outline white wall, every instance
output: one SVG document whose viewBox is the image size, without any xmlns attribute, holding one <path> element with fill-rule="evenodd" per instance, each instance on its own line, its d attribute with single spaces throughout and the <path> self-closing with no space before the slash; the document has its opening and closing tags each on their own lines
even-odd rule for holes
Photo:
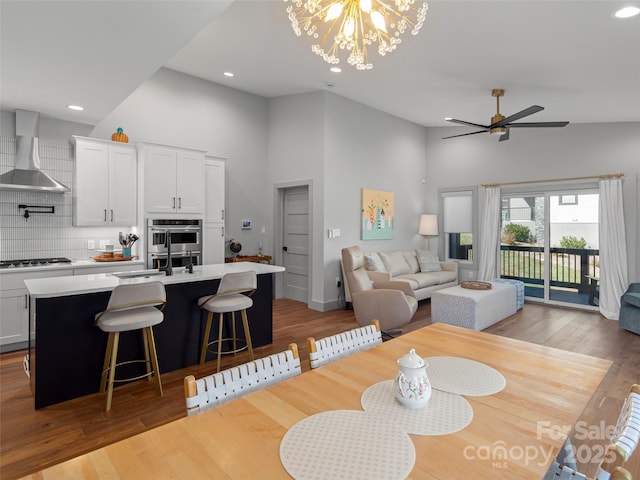
<svg viewBox="0 0 640 480">
<path fill-rule="evenodd" d="M 327 107 L 325 149 L 325 192 L 324 271 L 325 301 L 329 303 L 344 292 L 337 291 L 334 278 L 340 275 L 341 248 L 359 244 L 363 251 L 394 250 L 408 250 L 426 247 L 426 238 L 417 234 L 420 215 L 424 212 L 425 184 L 421 183 L 427 176 L 426 161 L 427 156 L 425 128 L 336 95 L 327 94 Z M 361 188 L 389 191 L 394 193 L 394 238 L 390 240 L 361 240 Z M 341 237 L 329 239 L 325 231 L 329 228 L 340 228 Z"/>
<path fill-rule="evenodd" d="M 137 89 L 116 109 L 94 128 L 89 136 L 109 139 L 116 128 L 122 127 L 129 138 L 129 143 L 147 141 L 204 150 L 212 155 L 228 158 L 226 165 L 226 240 L 234 238 L 243 244 L 243 253 L 254 253 L 258 251 L 258 242 L 263 239 L 265 255 L 271 253 L 270 234 L 265 240 L 260 233 L 263 226 L 267 227 L 271 212 L 271 204 L 267 202 L 270 186 L 267 181 L 267 99 L 167 69 L 161 69 Z M 241 230 L 241 219 L 251 219 L 254 227 L 250 230 Z"/>
<path fill-rule="evenodd" d="M 268 206 L 272 207 L 270 214 L 270 224 L 275 230 L 277 221 L 275 215 L 278 209 L 276 193 L 277 188 L 309 184 L 312 221 L 310 232 L 309 251 L 311 256 L 310 303 L 316 309 L 321 310 L 325 300 L 323 288 L 323 238 L 322 234 L 324 227 L 324 153 L 325 95 L 322 91 L 314 93 L 284 96 L 271 99 L 269 105 L 268 128 L 269 132 L 268 165 L 268 182 L 270 186 Z M 282 262 L 281 252 L 275 251 L 275 262 Z M 277 292 L 281 293 L 282 285 L 277 284 Z"/>
<path fill-rule="evenodd" d="M 510 141 L 503 142 L 484 134 L 444 140 L 440 137 L 469 131 L 461 127 L 427 128 L 427 167 L 428 174 L 426 202 L 428 209 L 435 210 L 437 206 L 437 188 L 473 185 L 488 183 L 554 179 L 618 173 L 625 173 L 624 187 L 625 217 L 629 262 L 629 280 L 637 282 L 640 278 L 640 268 L 638 226 L 640 219 L 640 208 L 638 204 L 637 179 L 640 174 L 640 123 L 599 124 L 572 124 L 560 129 L 536 128 L 512 131 Z"/>
<path fill-rule="evenodd" d="M 271 183 L 276 185 L 313 179 L 313 223 L 312 244 L 313 256 L 310 307 L 320 310 L 336 308 L 344 299 L 343 289 L 336 287 L 336 277 L 341 276 L 339 261 L 342 247 L 358 244 L 366 251 L 418 248 L 424 245 L 425 239 L 417 234 L 419 217 L 423 210 L 425 163 L 426 154 L 424 128 L 331 93 L 318 92 L 309 94 L 292 95 L 269 100 L 269 170 Z M 361 192 L 362 187 L 394 192 L 396 214 L 394 239 L 383 241 L 362 241 L 360 235 Z M 329 239 L 327 233 L 328 228 L 341 229 L 341 237 Z"/>
</svg>

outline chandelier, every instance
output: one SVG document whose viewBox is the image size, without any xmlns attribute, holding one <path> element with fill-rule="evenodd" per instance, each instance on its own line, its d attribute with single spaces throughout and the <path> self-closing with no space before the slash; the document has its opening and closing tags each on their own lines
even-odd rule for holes
<svg viewBox="0 0 640 480">
<path fill-rule="evenodd" d="M 338 56 L 342 50 L 348 52 L 347 62 L 359 70 L 368 70 L 374 68 L 368 57 L 368 47 L 377 43 L 377 51 L 382 56 L 394 51 L 401 42 L 401 36 L 409 29 L 414 36 L 418 33 L 424 22 L 428 7 L 427 3 L 417 3 L 413 0 L 283 0 L 292 3 L 287 8 L 292 27 L 297 36 L 301 36 L 303 30 L 316 41 L 312 46 L 312 51 L 323 58 L 327 63 L 335 65 L 340 63 Z"/>
</svg>

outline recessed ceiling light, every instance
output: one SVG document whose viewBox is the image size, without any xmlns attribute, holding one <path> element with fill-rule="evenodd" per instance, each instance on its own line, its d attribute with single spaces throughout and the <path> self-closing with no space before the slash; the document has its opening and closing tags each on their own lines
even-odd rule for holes
<svg viewBox="0 0 640 480">
<path fill-rule="evenodd" d="M 340 67 L 335 67 L 335 66 L 330 68 L 330 71 L 334 73 L 341 73 L 341 71 L 342 71 Z"/>
<path fill-rule="evenodd" d="M 85 108 L 79 105 L 68 105 L 67 107 L 72 110 L 79 111 L 83 111 L 84 109 Z"/>
<path fill-rule="evenodd" d="M 630 6 L 622 8 L 615 12 L 615 17 L 620 18 L 627 18 L 635 16 L 639 14 L 640 12 L 640 8 L 633 6 Z"/>
<path fill-rule="evenodd" d="M 234 74 L 231 72 L 224 72 L 224 76 L 229 77 L 234 77 Z"/>
</svg>

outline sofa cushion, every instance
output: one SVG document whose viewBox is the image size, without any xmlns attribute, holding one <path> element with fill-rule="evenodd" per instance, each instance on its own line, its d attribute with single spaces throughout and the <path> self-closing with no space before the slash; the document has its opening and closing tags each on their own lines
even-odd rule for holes
<svg viewBox="0 0 640 480">
<path fill-rule="evenodd" d="M 379 255 L 383 262 L 386 270 L 388 272 L 394 277 L 399 275 L 411 273 L 411 270 L 409 265 L 406 261 L 402 253 L 403 252 L 380 252 Z"/>
<path fill-rule="evenodd" d="M 394 276 L 394 280 L 399 280 L 408 281 L 412 286 L 413 290 L 416 290 L 420 288 L 424 288 L 440 284 L 437 276 L 431 274 L 421 273 L 413 273 L 411 274 L 406 274 L 395 277 Z"/>
<path fill-rule="evenodd" d="M 410 273 L 415 273 L 420 272 L 420 267 L 417 259 L 416 252 L 413 250 L 409 251 L 407 251 L 403 252 L 403 255 L 410 268 Z"/>
<path fill-rule="evenodd" d="M 365 265 L 365 269 L 371 271 L 386 272 L 385 266 L 377 253 L 370 253 L 364 255 Z"/>
<path fill-rule="evenodd" d="M 640 293 L 629 292 L 625 293 L 622 297 L 622 300 L 628 304 L 632 305 L 636 307 L 640 308 Z"/>
<path fill-rule="evenodd" d="M 437 252 L 431 252 L 423 250 L 416 250 L 416 254 L 418 262 L 420 266 L 420 272 L 436 272 L 442 270 L 438 257 Z"/>
<path fill-rule="evenodd" d="M 428 275 L 437 279 L 437 284 L 440 285 L 447 283 L 452 282 L 457 280 L 457 272 L 448 271 L 431 272 Z"/>
</svg>

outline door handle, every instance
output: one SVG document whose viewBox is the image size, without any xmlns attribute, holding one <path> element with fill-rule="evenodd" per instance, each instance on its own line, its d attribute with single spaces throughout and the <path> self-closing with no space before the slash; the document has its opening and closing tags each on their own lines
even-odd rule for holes
<svg viewBox="0 0 640 480">
<path fill-rule="evenodd" d="M 221 219 L 225 220 L 224 219 L 225 215 L 225 211 L 223 208 L 221 211 Z"/>
<path fill-rule="evenodd" d="M 287 246 L 283 246 L 282 249 L 282 250 L 286 252 L 287 250 L 288 252 L 288 248 Z"/>
<path fill-rule="evenodd" d="M 104 209 L 104 220 L 106 223 L 107 219 L 107 209 Z"/>
<path fill-rule="evenodd" d="M 113 222 L 114 220 L 114 213 L 113 209 L 110 210 L 111 214 L 111 218 L 110 216 L 111 220 L 109 221 Z"/>
<path fill-rule="evenodd" d="M 175 209 L 176 207 L 176 197 L 172 197 L 173 199 L 173 204 L 172 208 Z"/>
<path fill-rule="evenodd" d="M 178 208 L 181 209 L 181 197 L 179 197 L 178 200 Z"/>
</svg>

